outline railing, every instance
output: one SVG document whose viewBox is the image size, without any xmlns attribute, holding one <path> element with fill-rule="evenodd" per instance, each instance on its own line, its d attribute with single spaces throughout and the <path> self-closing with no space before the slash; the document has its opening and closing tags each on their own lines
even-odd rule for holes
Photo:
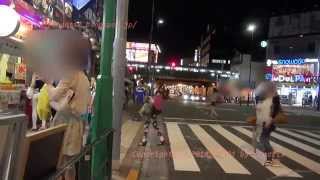
<svg viewBox="0 0 320 180">
<path fill-rule="evenodd" d="M 114 130 L 111 129 L 104 131 L 100 137 L 99 137 L 93 142 L 89 144 L 84 147 L 80 154 L 74 157 L 64 164 L 61 168 L 57 169 L 57 171 L 52 174 L 47 178 L 44 179 L 46 180 L 50 180 L 63 179 L 62 177 L 64 176 L 65 172 L 71 169 L 71 168 L 75 168 L 77 173 L 76 174 L 76 180 L 94 180 L 98 179 L 98 175 L 104 174 L 107 176 L 103 179 L 111 179 L 112 174 L 111 169 L 111 161 L 112 161 L 111 157 L 112 147 L 113 135 L 113 131 Z M 91 163 L 92 158 L 91 156 L 94 149 L 95 148 L 106 141 L 107 148 L 106 146 L 108 153 L 106 157 L 107 157 L 103 162 L 99 168 L 97 168 L 93 171 L 92 172 Z M 103 174 L 102 171 L 106 171 Z"/>
</svg>

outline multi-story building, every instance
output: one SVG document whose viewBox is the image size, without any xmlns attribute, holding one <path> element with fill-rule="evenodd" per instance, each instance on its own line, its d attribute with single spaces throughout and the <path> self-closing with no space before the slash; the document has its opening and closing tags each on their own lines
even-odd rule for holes
<svg viewBox="0 0 320 180">
<path fill-rule="evenodd" d="M 208 67 L 219 70 L 230 70 L 231 64 L 230 57 L 232 57 L 232 54 L 228 52 L 230 51 L 225 51 L 225 47 L 221 46 L 223 44 L 219 44 L 219 41 L 217 41 L 218 37 L 217 38 L 218 34 L 216 33 L 216 29 L 209 25 L 208 24 L 206 31 L 201 37 L 200 47 L 198 48 L 198 52 L 200 56 L 199 63 L 200 66 L 204 67 Z"/>
<path fill-rule="evenodd" d="M 266 78 L 269 80 L 276 82 L 278 88 L 278 92 L 284 100 L 282 101 L 291 104 L 302 104 L 305 100 L 318 95 L 318 85 L 320 48 L 320 11 L 311 11 L 308 12 L 271 17 L 269 27 L 269 37 L 266 56 L 268 69 L 267 67 Z"/>
</svg>

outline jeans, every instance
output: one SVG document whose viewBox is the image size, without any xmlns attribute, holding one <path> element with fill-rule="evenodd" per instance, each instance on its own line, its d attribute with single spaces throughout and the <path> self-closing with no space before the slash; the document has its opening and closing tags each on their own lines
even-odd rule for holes
<svg viewBox="0 0 320 180">
<path fill-rule="evenodd" d="M 270 137 L 272 132 L 275 128 L 275 127 L 272 123 L 271 127 L 267 128 L 263 127 L 263 128 L 260 138 L 260 144 L 262 148 L 263 152 L 265 152 L 267 156 L 267 160 L 272 160 L 272 157 L 273 149 L 270 143 Z"/>
</svg>

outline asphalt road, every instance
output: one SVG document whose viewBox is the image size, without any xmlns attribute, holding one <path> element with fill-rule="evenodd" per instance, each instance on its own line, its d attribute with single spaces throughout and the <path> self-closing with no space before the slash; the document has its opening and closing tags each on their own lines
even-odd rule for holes
<svg viewBox="0 0 320 180">
<path fill-rule="evenodd" d="M 165 117 L 172 118 L 176 118 L 176 120 L 191 122 L 195 122 L 200 123 L 203 119 L 205 123 L 207 121 L 214 120 L 223 123 L 224 121 L 241 122 L 245 122 L 246 118 L 255 115 L 254 105 L 249 107 L 245 104 L 241 106 L 237 104 L 221 104 L 216 107 L 216 110 L 219 116 L 216 120 L 212 118 L 208 115 L 208 110 L 209 104 L 204 102 L 196 102 L 184 101 L 177 99 L 173 100 L 166 101 L 165 109 L 163 115 Z M 282 107 L 288 116 L 289 122 L 286 126 L 295 127 L 320 129 L 320 112 L 305 110 L 301 108 L 293 107 Z"/>
<path fill-rule="evenodd" d="M 276 152 L 282 153 L 280 160 L 280 167 L 272 167 L 268 168 L 263 165 L 264 159 L 264 155 L 258 146 L 258 153 L 254 153 L 251 145 L 252 129 L 245 122 L 246 117 L 254 114 L 254 107 L 225 104 L 217 106 L 217 111 L 219 115 L 218 119 L 210 119 L 206 110 L 207 105 L 203 103 L 186 102 L 175 100 L 171 100 L 166 102 L 165 108 L 162 117 L 161 129 L 165 135 L 167 143 L 163 146 L 157 145 L 159 141 L 155 132 L 151 127 L 150 131 L 148 144 L 144 150 L 144 157 L 139 179 L 144 180 L 162 180 L 166 179 L 175 180 L 204 180 L 208 179 L 229 180 L 247 180 L 266 179 L 292 180 L 296 179 L 313 180 L 320 180 L 320 116 L 315 112 L 304 111 L 292 108 L 284 108 L 289 117 L 289 124 L 278 128 L 277 132 L 273 133 L 272 144 Z"/>
</svg>

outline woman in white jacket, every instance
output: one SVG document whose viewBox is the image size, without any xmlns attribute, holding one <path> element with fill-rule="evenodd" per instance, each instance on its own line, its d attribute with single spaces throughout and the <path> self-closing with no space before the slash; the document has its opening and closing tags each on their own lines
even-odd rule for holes
<svg viewBox="0 0 320 180">
<path fill-rule="evenodd" d="M 257 120 L 256 124 L 257 130 L 256 128 L 257 139 L 262 149 L 266 154 L 267 158 L 265 163 L 265 167 L 266 166 L 274 165 L 273 160 L 274 154 L 272 146 L 270 144 L 270 140 L 271 134 L 276 128 L 274 121 L 274 119 L 279 112 L 281 111 L 280 100 L 279 96 L 277 94 L 274 84 L 270 83 L 265 83 L 263 86 L 262 90 L 259 94 L 259 98 L 256 106 L 256 110 Z"/>
</svg>

